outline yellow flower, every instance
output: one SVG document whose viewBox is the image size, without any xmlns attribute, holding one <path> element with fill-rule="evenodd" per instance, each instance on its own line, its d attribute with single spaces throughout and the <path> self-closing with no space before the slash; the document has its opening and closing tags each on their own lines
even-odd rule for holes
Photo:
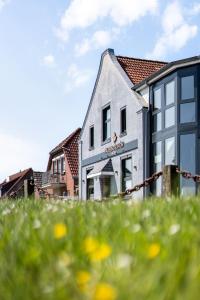
<svg viewBox="0 0 200 300">
<path fill-rule="evenodd" d="M 99 244 L 98 241 L 91 237 L 89 237 L 85 239 L 83 245 L 84 251 L 88 254 L 92 253 L 93 252 L 97 249 Z"/>
<path fill-rule="evenodd" d="M 86 254 L 88 254 L 89 258 L 93 261 L 100 261 L 105 259 L 110 256 L 110 255 L 112 251 L 111 247 L 108 244 L 104 243 L 100 243 L 95 239 L 91 237 L 89 237 L 84 240 L 84 242 L 83 247 Z"/>
<path fill-rule="evenodd" d="M 148 251 L 148 257 L 151 259 L 155 258 L 160 252 L 160 245 L 158 243 L 154 243 L 150 245 Z"/>
<path fill-rule="evenodd" d="M 54 225 L 54 236 L 56 239 L 60 239 L 64 237 L 65 235 L 66 237 L 67 232 L 67 228 L 65 224 L 63 223 L 58 223 Z"/>
<path fill-rule="evenodd" d="M 92 261 L 98 261 L 103 260 L 110 256 L 110 255 L 112 251 L 112 250 L 110 246 L 104 243 L 100 244 L 99 244 L 98 248 L 93 252 L 91 253 L 90 257 Z"/>
<path fill-rule="evenodd" d="M 76 276 L 76 281 L 78 285 L 80 290 L 83 291 L 87 290 L 88 284 L 91 279 L 91 277 L 90 273 L 89 273 L 86 271 L 79 271 Z"/>
<path fill-rule="evenodd" d="M 115 288 L 114 288 L 110 285 L 106 283 L 99 283 L 96 287 L 94 294 L 93 300 L 115 300 L 117 297 L 117 293 Z"/>
</svg>

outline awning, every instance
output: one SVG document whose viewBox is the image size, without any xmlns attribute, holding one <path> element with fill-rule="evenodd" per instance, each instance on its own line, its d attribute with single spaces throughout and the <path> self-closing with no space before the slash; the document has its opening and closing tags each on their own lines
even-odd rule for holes
<svg viewBox="0 0 200 300">
<path fill-rule="evenodd" d="M 88 179 L 91 178 L 102 176 L 113 176 L 114 174 L 114 172 L 111 159 L 108 160 L 99 162 L 94 165 L 94 167 L 87 176 Z"/>
</svg>

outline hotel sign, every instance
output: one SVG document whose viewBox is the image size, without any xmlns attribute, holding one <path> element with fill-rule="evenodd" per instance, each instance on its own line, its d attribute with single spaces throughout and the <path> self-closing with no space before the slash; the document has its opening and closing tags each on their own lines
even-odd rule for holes
<svg viewBox="0 0 200 300">
<path fill-rule="evenodd" d="M 116 144 L 105 149 L 105 152 L 109 154 L 112 153 L 114 153 L 118 150 L 123 148 L 124 146 L 124 142 L 119 142 L 121 143 Z"/>
</svg>

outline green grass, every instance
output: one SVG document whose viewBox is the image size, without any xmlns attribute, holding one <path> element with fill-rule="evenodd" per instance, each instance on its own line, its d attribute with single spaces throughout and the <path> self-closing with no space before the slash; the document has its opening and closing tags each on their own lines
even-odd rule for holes
<svg viewBox="0 0 200 300">
<path fill-rule="evenodd" d="M 29 300 L 35 299 L 39 300 L 48 299 L 54 300 L 65 299 L 88 299 L 109 300 L 116 299 L 123 300 L 134 299 L 138 300 L 149 299 L 170 300 L 199 299 L 200 291 L 200 200 L 195 198 L 186 200 L 173 199 L 169 201 L 159 200 L 149 200 L 140 204 L 122 203 L 117 200 L 101 203 L 86 203 L 61 202 L 53 201 L 49 202 L 27 199 L 15 201 L 5 201 L 0 203 L 0 299 Z M 92 237 L 100 243 L 104 243 L 112 248 L 111 254 L 106 258 L 99 261 L 92 261 L 84 248 L 84 240 L 88 237 Z M 111 295 L 106 298 L 95 298 L 95 289 L 101 281 L 107 283 L 116 291 L 117 297 Z M 82 269 L 90 274 L 90 278 L 83 292 L 76 280 L 77 275 Z M 68 233 L 57 240 L 54 235 L 54 226 L 58 223 L 65 223 Z M 157 250 L 154 257 L 150 257 L 150 249 L 155 243 Z"/>
</svg>

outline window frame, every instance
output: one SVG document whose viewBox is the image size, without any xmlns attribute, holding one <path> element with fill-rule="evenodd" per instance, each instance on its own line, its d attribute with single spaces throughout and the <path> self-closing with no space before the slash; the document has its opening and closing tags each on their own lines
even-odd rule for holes
<svg viewBox="0 0 200 300">
<path fill-rule="evenodd" d="M 102 117 L 101 122 L 101 137 L 102 145 L 103 145 L 110 142 L 111 140 L 111 118 L 112 120 L 111 115 L 111 104 L 110 102 L 108 103 L 104 106 L 102 108 L 101 119 Z M 107 119 L 106 122 L 107 125 L 108 121 L 110 122 L 110 137 L 106 137 L 106 139 L 104 139 L 104 111 L 109 108 L 110 108 L 110 119 Z"/>
<path fill-rule="evenodd" d="M 94 124 L 90 126 L 89 129 L 89 150 L 93 150 L 94 148 Z M 92 131 L 93 129 L 93 146 L 91 142 L 92 134 L 91 136 Z"/>
<path fill-rule="evenodd" d="M 128 155 L 124 157 L 121 157 L 121 189 L 122 193 L 124 190 L 124 186 L 125 188 L 124 183 L 125 181 L 129 181 L 129 180 L 131 181 L 131 185 L 133 185 L 133 162 L 132 155 Z M 123 177 L 123 162 L 127 160 L 131 159 L 129 160 L 131 160 L 131 176 L 125 177 Z M 127 180 L 124 180 L 125 179 Z"/>
<path fill-rule="evenodd" d="M 120 136 L 123 136 L 127 134 L 127 111 L 126 106 L 123 106 L 120 110 Z M 123 125 L 122 118 L 122 112 L 125 111 L 125 130 L 122 130 L 122 123 Z"/>
</svg>

